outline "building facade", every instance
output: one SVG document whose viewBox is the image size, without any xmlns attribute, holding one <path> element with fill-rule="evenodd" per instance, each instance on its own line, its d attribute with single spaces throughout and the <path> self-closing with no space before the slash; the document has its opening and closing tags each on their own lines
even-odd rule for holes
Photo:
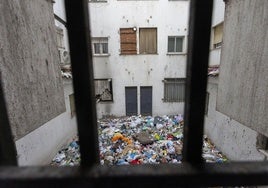
<svg viewBox="0 0 268 188">
<path fill-rule="evenodd" d="M 136 1 L 114 0 L 106 1 L 90 1 L 89 6 L 91 27 L 92 47 L 94 66 L 95 89 L 97 101 L 97 112 L 99 118 L 109 115 L 121 116 L 128 115 L 158 115 L 183 113 L 184 101 L 184 91 L 187 49 L 189 5 L 189 1 L 167 1 L 163 0 L 155 1 Z"/>
</svg>

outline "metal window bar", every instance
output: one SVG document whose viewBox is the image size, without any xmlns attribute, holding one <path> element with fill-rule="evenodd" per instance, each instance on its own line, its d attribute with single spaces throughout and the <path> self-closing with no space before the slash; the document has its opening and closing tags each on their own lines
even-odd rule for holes
<svg viewBox="0 0 268 188">
<path fill-rule="evenodd" d="M 103 166 L 99 165 L 99 158 L 95 104 L 93 78 L 92 56 L 89 44 L 90 44 L 88 14 L 88 0 L 65 0 L 69 32 L 74 81 L 75 97 L 75 102 L 77 109 L 77 118 L 78 122 L 79 138 L 81 149 L 81 167 L 20 167 L 4 166 L 2 164 L 15 165 L 15 153 L 13 152 L 8 156 L 12 158 L 10 162 L 4 159 L 5 155 L 3 151 L 5 144 L 9 144 L 8 149 L 12 150 L 13 146 L 11 139 L 11 132 L 9 126 L 8 121 L 1 122 L 1 130 L 7 138 L 0 137 L 1 156 L 0 179 L 0 187 L 78 187 L 146 187 L 150 186 L 157 187 L 176 187 L 183 186 L 190 187 L 213 186 L 234 186 L 257 185 L 268 185 L 268 162 L 247 162 L 213 163 L 204 163 L 201 157 L 203 126 L 203 120 L 205 104 L 206 84 L 206 73 L 212 4 L 212 0 L 203 1 L 197 0 L 191 0 L 190 9 L 190 33 L 187 70 L 185 114 L 185 121 L 183 159 L 183 164 L 170 164 L 127 166 Z M 0 98 L 1 112 L 6 110 L 1 92 Z M 8 120 L 6 112 L 0 116 Z"/>
</svg>

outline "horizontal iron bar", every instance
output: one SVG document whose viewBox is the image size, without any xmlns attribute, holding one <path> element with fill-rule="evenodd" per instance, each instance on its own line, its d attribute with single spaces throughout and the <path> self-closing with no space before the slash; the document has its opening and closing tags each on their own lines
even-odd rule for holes
<svg viewBox="0 0 268 188">
<path fill-rule="evenodd" d="M 247 186 L 268 185 L 268 162 L 231 162 L 227 163 L 205 163 L 201 166 L 197 167 L 188 163 L 174 164 L 144 165 L 103 166 L 99 165 L 91 168 L 67 167 L 22 167 L 18 168 L 14 167 L 0 167 L 0 187 L 45 187 L 77 187 L 87 187 L 91 186 L 102 187 L 144 187 L 148 188 L 148 186 L 159 187 L 173 187 L 188 186 L 192 187 L 209 186 Z"/>
</svg>

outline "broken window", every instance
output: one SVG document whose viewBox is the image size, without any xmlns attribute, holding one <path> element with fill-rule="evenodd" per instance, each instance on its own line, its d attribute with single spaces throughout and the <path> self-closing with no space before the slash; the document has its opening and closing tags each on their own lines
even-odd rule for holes
<svg viewBox="0 0 268 188">
<path fill-rule="evenodd" d="M 222 44 L 223 34 L 223 23 L 222 23 L 218 25 L 213 28 L 214 34 L 213 44 L 213 48 L 220 48 Z"/>
<path fill-rule="evenodd" d="M 121 54 L 127 55 L 130 54 L 137 54 L 136 35 L 136 28 L 120 28 L 120 40 Z"/>
<path fill-rule="evenodd" d="M 94 80 L 95 88 L 95 95 L 97 102 L 104 101 L 113 101 L 112 84 L 112 79 L 96 79 Z"/>
<path fill-rule="evenodd" d="M 108 37 L 94 37 L 96 38 L 92 38 L 93 50 L 93 54 L 96 55 L 108 55 Z"/>
<path fill-rule="evenodd" d="M 139 53 L 142 54 L 156 54 L 157 52 L 157 28 L 140 28 L 139 33 Z"/>
<path fill-rule="evenodd" d="M 168 36 L 168 53 L 174 53 L 183 52 L 183 45 L 184 37 L 182 36 Z"/>
<path fill-rule="evenodd" d="M 70 108 L 71 116 L 72 118 L 74 116 L 76 112 L 75 107 L 75 101 L 74 94 L 73 94 L 69 95 Z"/>
<path fill-rule="evenodd" d="M 185 78 L 166 78 L 163 80 L 164 84 L 164 97 L 163 101 L 166 102 L 184 102 L 185 98 Z"/>
</svg>

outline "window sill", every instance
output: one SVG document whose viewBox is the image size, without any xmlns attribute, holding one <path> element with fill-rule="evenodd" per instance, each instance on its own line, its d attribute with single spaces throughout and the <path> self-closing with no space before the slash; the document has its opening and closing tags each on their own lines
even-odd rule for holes
<svg viewBox="0 0 268 188">
<path fill-rule="evenodd" d="M 89 3 L 106 3 L 109 2 L 105 0 L 103 1 L 96 1 L 92 0 L 94 1 L 89 1 Z"/>
<path fill-rule="evenodd" d="M 184 103 L 184 101 L 170 101 L 163 99 L 161 100 L 165 103 Z"/>
<path fill-rule="evenodd" d="M 141 54 L 120 54 L 122 53 L 119 54 L 120 56 L 123 55 L 121 56 L 128 55 L 126 56 L 131 55 L 160 55 L 158 53 L 148 54 L 145 53 Z"/>
<path fill-rule="evenodd" d="M 141 54 L 137 54 L 140 55 L 160 55 L 157 53 L 139 53 Z"/>
<path fill-rule="evenodd" d="M 94 57 L 109 57 L 111 55 L 109 54 L 93 54 Z"/>
<path fill-rule="evenodd" d="M 210 49 L 211 53 L 213 51 L 215 51 L 221 50 L 221 47 L 216 48 Z"/>
<path fill-rule="evenodd" d="M 110 101 L 99 101 L 96 103 L 101 104 L 113 103 L 115 101 L 112 100 Z"/>
<path fill-rule="evenodd" d="M 187 53 L 181 52 L 169 52 L 165 55 L 187 55 Z"/>
</svg>

